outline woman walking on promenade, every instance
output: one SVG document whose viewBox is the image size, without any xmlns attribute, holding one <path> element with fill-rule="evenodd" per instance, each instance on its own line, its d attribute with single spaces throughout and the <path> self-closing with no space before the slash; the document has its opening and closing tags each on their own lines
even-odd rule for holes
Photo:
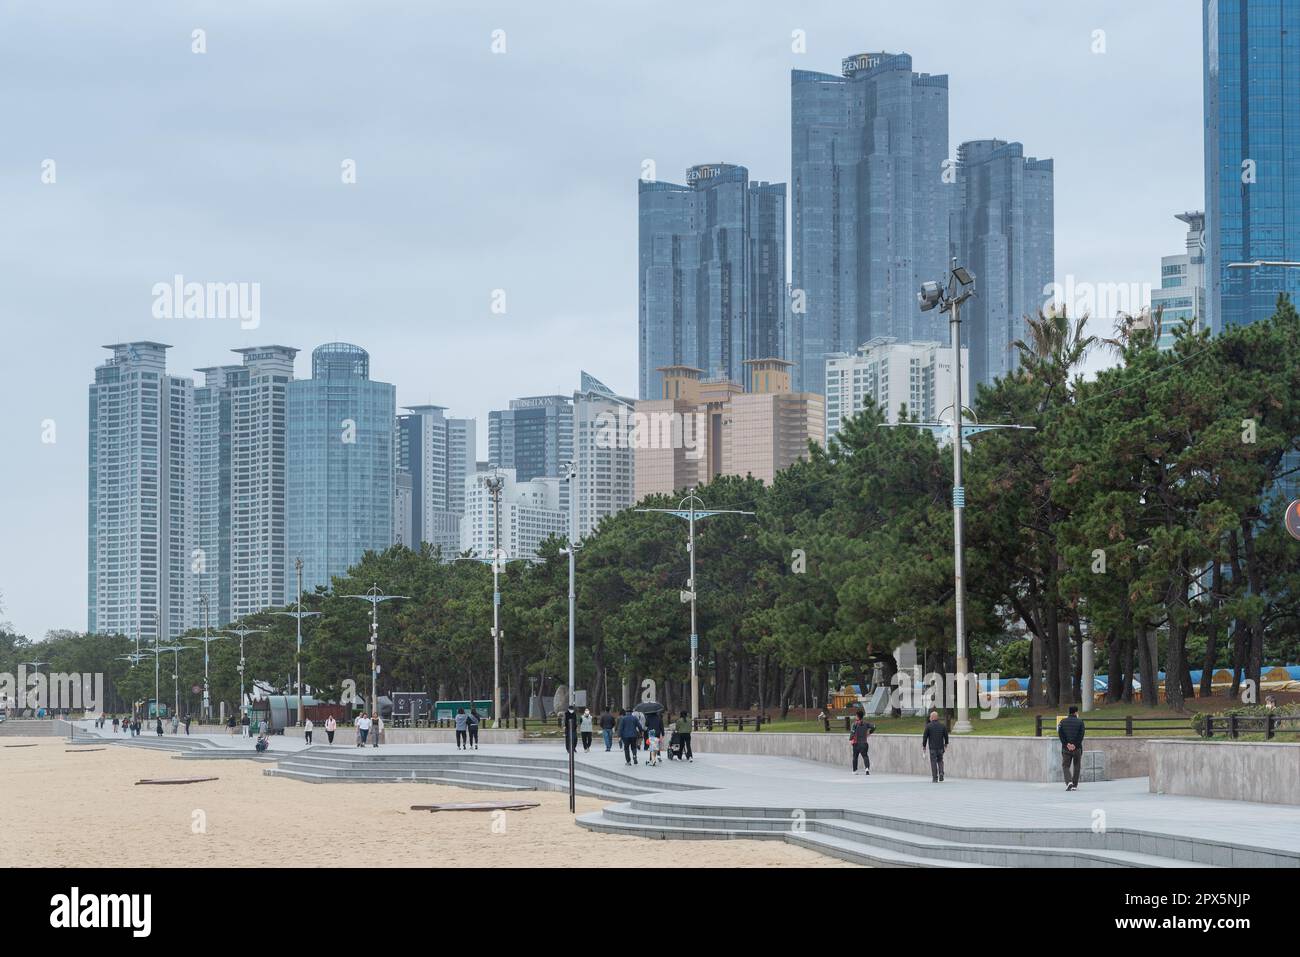
<svg viewBox="0 0 1300 957">
<path fill-rule="evenodd" d="M 455 734 L 457 749 L 467 749 L 466 745 L 468 724 L 468 719 L 463 708 L 457 710 L 457 713 L 454 718 Z"/>
<path fill-rule="evenodd" d="M 580 731 L 582 738 L 583 748 L 584 752 L 588 752 L 591 746 L 593 731 L 593 719 L 589 709 L 585 709 L 580 720 Z"/>
<path fill-rule="evenodd" d="M 314 728 L 313 722 L 310 718 L 306 718 L 304 725 L 304 739 L 306 744 L 310 745 L 312 742 L 312 736 Z"/>
<path fill-rule="evenodd" d="M 469 748 L 476 750 L 478 749 L 478 738 L 481 719 L 475 708 L 472 707 L 467 718 L 467 729 L 469 737 Z"/>
<path fill-rule="evenodd" d="M 327 736 L 327 740 L 328 744 L 332 745 L 334 741 L 334 737 L 337 725 L 335 718 L 331 715 L 327 717 L 324 725 Z"/>
</svg>

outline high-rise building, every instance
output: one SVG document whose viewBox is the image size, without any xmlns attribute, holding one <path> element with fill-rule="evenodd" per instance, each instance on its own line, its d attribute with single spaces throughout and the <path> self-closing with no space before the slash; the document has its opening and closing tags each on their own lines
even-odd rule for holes
<svg viewBox="0 0 1300 957">
<path fill-rule="evenodd" d="M 1295 94 L 1300 88 L 1300 4 L 1294 0 L 1203 0 L 1206 210 L 1206 302 L 1210 329 L 1217 334 L 1227 326 L 1247 324 L 1273 315 L 1279 293 L 1287 292 L 1293 301 L 1300 301 L 1300 268 L 1278 266 L 1234 269 L 1233 264 L 1259 261 L 1290 262 L 1300 260 L 1300 219 L 1296 198 L 1300 193 L 1300 122 Z"/>
<path fill-rule="evenodd" d="M 792 71 L 792 293 L 794 304 L 795 390 L 820 393 L 825 383 L 825 355 L 853 351 L 872 337 L 889 336 L 906 341 L 939 339 L 939 321 L 917 310 L 916 292 L 921 282 L 948 274 L 950 211 L 954 198 L 948 170 L 948 78 L 915 72 L 908 54 L 865 53 L 842 60 L 840 76 L 800 70 Z"/>
<path fill-rule="evenodd" d="M 659 368 L 682 364 L 699 367 L 711 375 L 740 380 L 745 359 L 778 354 L 786 305 L 785 254 L 786 186 L 782 183 L 751 182 L 744 166 L 719 163 L 693 166 L 687 172 L 687 184 L 639 180 L 638 294 L 639 298 L 639 398 L 656 398 L 661 391 Z"/>
<path fill-rule="evenodd" d="M 547 395 L 510 400 L 509 409 L 489 412 L 488 462 L 492 468 L 514 469 L 520 483 L 538 477 L 561 477 L 564 463 L 573 458 L 573 410 L 571 397 L 562 395 Z"/>
<path fill-rule="evenodd" d="M 476 423 L 474 419 L 444 417 L 445 408 L 433 405 L 408 406 L 405 414 L 397 417 L 397 463 L 399 469 L 409 471 L 411 478 L 409 514 L 400 520 L 409 524 L 409 546 L 417 549 L 422 541 L 440 547 L 444 559 L 454 558 L 460 547 L 460 522 L 464 509 L 465 478 L 475 472 Z"/>
<path fill-rule="evenodd" d="M 505 560 L 535 559 L 541 542 L 552 536 L 567 538 L 569 534 L 569 514 L 560 501 L 560 490 L 563 480 L 555 477 L 538 477 L 528 481 L 518 481 L 514 469 L 497 468 L 467 477 L 465 481 L 466 512 L 461 525 L 461 549 L 481 558 L 492 558 L 497 552 L 497 542 Z M 500 525 L 496 517 L 496 499 L 488 484 L 489 479 L 500 480 Z"/>
<path fill-rule="evenodd" d="M 416 551 L 421 546 L 414 533 L 413 516 L 414 483 L 412 474 L 409 470 L 400 467 L 395 470 L 393 519 L 394 523 L 393 536 L 393 543 Z"/>
<path fill-rule="evenodd" d="M 882 337 L 866 342 L 855 354 L 841 353 L 828 357 L 826 372 L 826 440 L 837 435 L 847 419 L 860 413 L 870 401 L 882 410 L 888 422 L 897 423 L 904 406 L 910 419 L 923 421 L 951 420 L 953 397 L 952 348 L 936 342 L 901 343 Z M 969 371 L 968 348 L 963 346 L 962 385 L 964 402 L 969 407 Z"/>
<path fill-rule="evenodd" d="M 194 624 L 190 609 L 193 526 L 189 482 L 194 471 L 192 435 L 194 400 L 192 380 L 168 375 L 164 364 L 167 345 L 147 340 L 106 346 L 114 355 L 95 369 L 94 383 L 89 387 L 88 488 L 88 631 L 97 634 L 120 634 L 150 642 L 157 638 L 164 643 Z"/>
<path fill-rule="evenodd" d="M 1172 256 L 1161 257 L 1161 287 L 1151 290 L 1151 314 L 1161 311 L 1161 330 L 1158 344 L 1161 349 L 1171 349 L 1175 341 L 1175 331 L 1190 321 L 1193 332 L 1204 328 L 1206 311 L 1204 213 L 1196 211 L 1177 214 L 1176 218 L 1187 225 L 1185 252 Z"/>
<path fill-rule="evenodd" d="M 574 394 L 574 447 L 577 472 L 576 485 L 577 537 L 581 539 L 589 535 L 603 518 L 630 507 L 635 503 L 634 450 L 630 441 L 632 400 L 619 396 L 594 377 L 582 371 L 580 388 Z"/>
<path fill-rule="evenodd" d="M 271 345 L 232 350 L 243 357 L 243 364 L 200 368 L 205 382 L 196 388 L 193 441 L 196 468 L 191 485 L 194 519 L 195 585 L 191 598 L 193 620 L 201 621 L 206 609 L 209 625 L 216 626 L 282 603 L 287 588 L 297 587 L 284 579 L 285 521 L 286 389 L 293 376 L 295 348 Z"/>
<path fill-rule="evenodd" d="M 770 484 L 777 472 L 806 456 L 809 441 L 824 443 L 824 400 L 820 394 L 791 392 L 791 362 L 774 358 L 746 361 L 747 387 L 726 379 L 704 379 L 699 369 L 683 366 L 661 368 L 662 398 L 636 402 L 629 439 L 634 447 L 636 500 L 652 494 L 672 494 L 707 482 L 720 475 L 752 476 Z"/>
<path fill-rule="evenodd" d="M 1018 366 L 1019 354 L 1013 343 L 1026 337 L 1025 317 L 1035 317 L 1047 298 L 1054 277 L 1053 160 L 1024 157 L 1022 144 L 994 139 L 966 142 L 959 145 L 957 167 L 958 201 L 953 218 L 954 256 L 975 275 L 977 294 L 962 306 L 963 343 L 969 350 L 972 382 L 988 384 L 1011 373 Z M 943 267 L 928 278 L 945 281 L 949 270 Z M 946 329 L 937 329 L 934 339 L 946 339 Z"/>
<path fill-rule="evenodd" d="M 312 378 L 292 381 L 287 390 L 286 581 L 286 602 L 296 587 L 292 563 L 300 556 L 304 561 L 303 586 L 309 592 L 319 585 L 330 585 L 332 577 L 345 574 L 368 550 L 382 551 L 392 545 L 395 472 L 394 436 L 395 390 L 391 384 L 370 380 L 368 352 L 355 345 L 336 342 L 317 347 L 312 354 Z"/>
</svg>

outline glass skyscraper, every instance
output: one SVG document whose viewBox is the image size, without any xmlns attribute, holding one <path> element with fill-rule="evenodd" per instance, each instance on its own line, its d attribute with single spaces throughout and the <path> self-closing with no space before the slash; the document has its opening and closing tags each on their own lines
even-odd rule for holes
<svg viewBox="0 0 1300 957">
<path fill-rule="evenodd" d="M 573 409 L 571 397 L 563 395 L 552 395 L 511 399 L 509 409 L 489 411 L 488 461 L 491 468 L 515 469 L 517 482 L 527 482 L 539 477 L 561 477 L 564 463 L 573 458 Z"/>
<path fill-rule="evenodd" d="M 966 142 L 959 145 L 957 167 L 958 202 L 953 215 L 954 254 L 976 277 L 977 294 L 962 307 L 963 345 L 969 350 L 971 382 L 987 384 L 1012 372 L 1018 366 L 1018 352 L 1012 344 L 1027 337 L 1025 318 L 1035 316 L 1049 296 L 1054 276 L 1053 161 L 1024 157 L 1021 144 L 993 139 Z M 944 329 L 934 338 L 945 343 L 951 340 Z M 945 269 L 934 276 L 944 279 Z"/>
<path fill-rule="evenodd" d="M 317 585 L 330 585 L 332 576 L 342 575 L 369 550 L 382 551 L 393 542 L 395 401 L 394 386 L 369 379 L 369 353 L 355 345 L 335 342 L 317 347 L 312 354 L 312 378 L 292 381 L 287 390 L 285 603 L 292 600 L 296 587 L 294 559 L 302 557 L 304 590 L 312 591 Z"/>
<path fill-rule="evenodd" d="M 656 398 L 661 394 L 661 367 L 685 364 L 700 368 L 709 375 L 743 381 L 746 359 L 776 357 L 782 348 L 781 332 L 785 315 L 785 183 L 750 183 L 747 168 L 719 162 L 694 166 L 687 171 L 687 184 L 639 180 L 638 294 L 639 298 L 639 397 Z"/>
<path fill-rule="evenodd" d="M 914 73 L 907 54 L 867 53 L 843 59 L 840 76 L 801 70 L 792 71 L 792 310 L 796 391 L 823 392 L 826 354 L 854 351 L 871 338 L 888 336 L 904 342 L 942 339 L 941 318 L 917 309 L 916 292 L 922 281 L 946 277 L 949 253 L 949 217 L 954 188 L 948 170 L 948 77 Z"/>
<path fill-rule="evenodd" d="M 1207 308 L 1212 332 L 1218 333 L 1230 325 L 1246 324 L 1273 315 L 1279 292 L 1288 292 L 1294 302 L 1300 299 L 1300 269 L 1283 267 L 1229 268 L 1230 264 L 1257 260 L 1300 261 L 1300 83 L 1300 0 L 1203 0 L 1206 205 Z"/>
</svg>

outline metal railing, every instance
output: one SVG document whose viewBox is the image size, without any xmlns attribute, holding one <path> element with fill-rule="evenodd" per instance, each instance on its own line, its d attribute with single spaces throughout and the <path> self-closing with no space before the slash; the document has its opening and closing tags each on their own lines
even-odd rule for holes
<svg viewBox="0 0 1300 957">
<path fill-rule="evenodd" d="M 1124 736 L 1130 737 L 1141 734 L 1175 731 L 1190 732 L 1192 729 L 1188 719 L 1161 717 L 1137 717 L 1128 715 L 1121 717 L 1082 717 L 1089 732 L 1122 732 Z M 1052 722 L 1050 730 L 1055 731 L 1056 722 L 1053 717 L 1040 714 L 1035 716 L 1035 737 L 1044 737 L 1044 720 Z"/>
</svg>

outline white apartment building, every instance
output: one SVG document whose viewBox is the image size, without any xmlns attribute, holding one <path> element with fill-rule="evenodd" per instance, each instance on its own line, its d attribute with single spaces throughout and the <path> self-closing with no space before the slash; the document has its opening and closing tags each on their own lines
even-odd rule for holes
<svg viewBox="0 0 1300 957">
<path fill-rule="evenodd" d="M 628 414 L 634 406 L 632 400 L 617 396 L 598 380 L 583 371 L 580 389 L 573 394 L 573 443 L 577 474 L 577 538 L 581 540 L 593 532 L 602 518 L 633 506 L 636 502 L 634 463 L 635 451 L 629 438 L 635 420 Z"/>
<path fill-rule="evenodd" d="M 536 559 L 539 544 L 550 536 L 568 537 L 569 514 L 561 504 L 560 487 L 563 479 L 548 477 L 537 477 L 525 482 L 517 482 L 515 469 L 497 468 L 472 475 L 465 479 L 465 512 L 460 525 L 460 548 L 480 558 L 490 558 L 496 553 L 498 528 L 494 497 L 488 482 L 500 480 L 499 500 L 500 504 L 499 544 L 505 560 Z"/>
<path fill-rule="evenodd" d="M 899 342 L 891 337 L 877 337 L 862 345 L 856 354 L 832 353 L 826 358 L 826 440 L 836 435 L 846 420 L 862 411 L 869 399 L 881 408 L 889 422 L 898 423 L 901 409 L 905 407 L 910 418 L 922 421 L 951 421 L 953 398 L 952 348 L 936 342 Z M 973 404 L 969 389 L 968 348 L 962 347 L 962 378 L 963 404 L 968 408 Z"/>
</svg>

